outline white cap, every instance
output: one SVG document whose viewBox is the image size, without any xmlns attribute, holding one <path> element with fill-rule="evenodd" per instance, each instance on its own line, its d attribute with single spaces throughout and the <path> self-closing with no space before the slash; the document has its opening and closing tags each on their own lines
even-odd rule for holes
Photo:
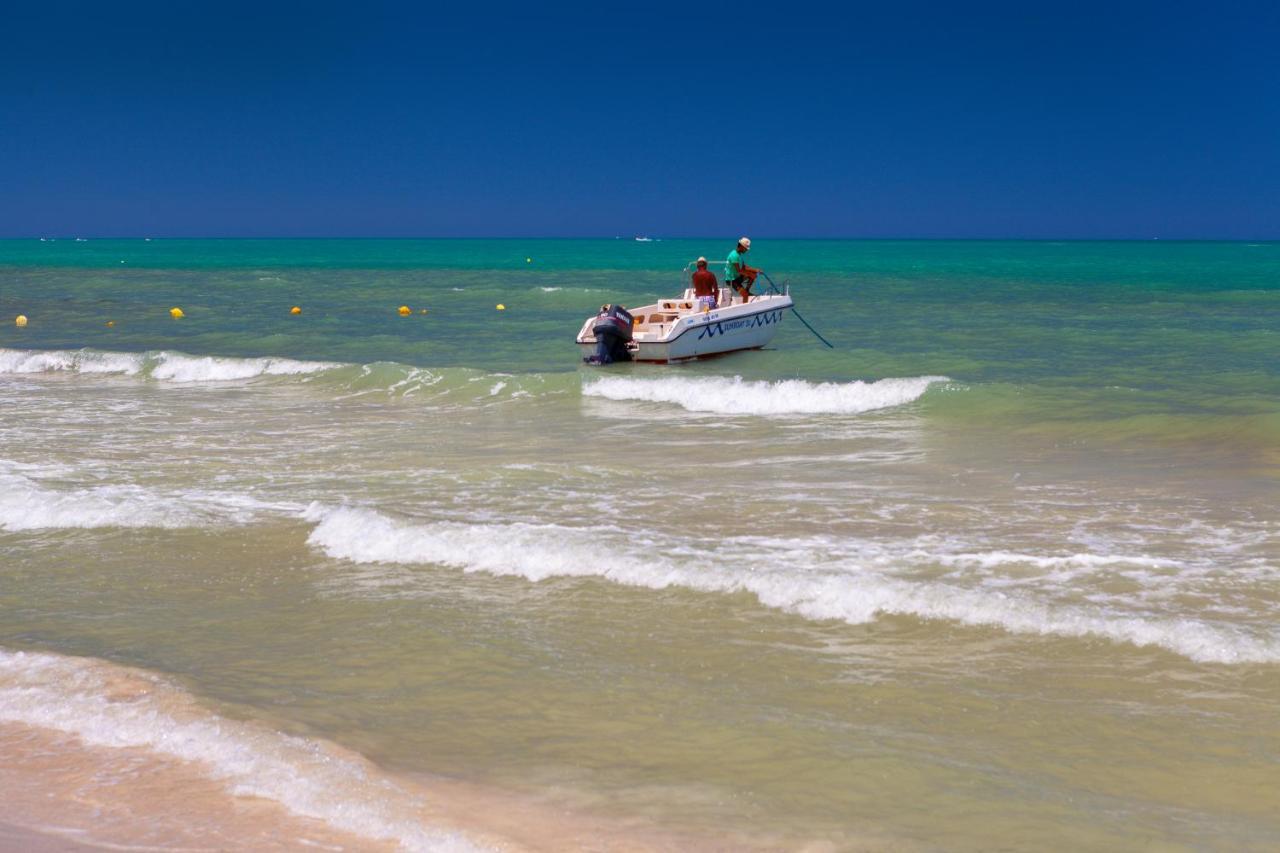
<svg viewBox="0 0 1280 853">
<path fill-rule="evenodd" d="M 738 242 L 741 245 L 749 249 L 751 244 L 751 240 L 747 237 L 741 237 Z"/>
<path fill-rule="evenodd" d="M 703 256 L 699 256 L 696 261 L 696 263 L 706 263 L 707 259 Z"/>
</svg>

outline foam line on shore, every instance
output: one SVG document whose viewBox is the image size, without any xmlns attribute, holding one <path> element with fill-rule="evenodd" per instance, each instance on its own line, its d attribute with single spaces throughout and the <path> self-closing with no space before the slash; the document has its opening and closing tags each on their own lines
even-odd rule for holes
<svg viewBox="0 0 1280 853">
<path fill-rule="evenodd" d="M 449 853 L 482 849 L 461 834 L 424 825 L 420 815 L 424 805 L 420 797 L 404 789 L 361 756 L 324 741 L 285 735 L 258 724 L 227 719 L 204 708 L 189 694 L 157 675 L 96 660 L 50 654 L 0 650 L 0 719 L 76 735 L 88 745 L 116 748 L 137 748 L 200 764 L 233 795 L 260 797 L 276 802 L 295 814 L 320 820 L 332 827 L 373 840 L 393 842 L 408 850 Z"/>
</svg>

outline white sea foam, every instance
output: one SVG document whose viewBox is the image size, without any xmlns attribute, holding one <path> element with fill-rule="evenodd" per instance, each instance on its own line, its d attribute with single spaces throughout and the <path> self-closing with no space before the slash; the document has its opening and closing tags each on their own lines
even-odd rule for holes
<svg viewBox="0 0 1280 853">
<path fill-rule="evenodd" d="M 293 378 L 322 392 L 326 389 L 337 392 L 337 399 L 367 395 L 383 395 L 400 398 L 429 395 L 431 399 L 469 406 L 505 394 L 501 399 L 567 392 L 568 386 L 536 374 L 519 375 L 458 368 L 430 369 L 392 362 L 353 364 L 270 357 L 247 358 L 191 355 L 170 351 L 134 353 L 81 350 L 28 351 L 0 348 L 0 377 L 38 374 L 115 375 L 180 387 Z M 460 390 L 478 384 L 487 386 L 488 393 L 477 395 Z"/>
<path fill-rule="evenodd" d="M 266 514 L 297 512 L 298 506 L 261 501 L 247 495 L 199 490 L 175 492 L 152 490 L 130 484 L 108 484 L 86 487 L 56 488 L 24 475 L 6 465 L 0 472 L 0 529 L 12 532 L 45 529 L 90 528 L 161 528 L 210 527 L 250 523 Z"/>
<path fill-rule="evenodd" d="M 363 508 L 311 505 L 304 517 L 317 523 L 307 542 L 333 557 L 365 563 L 435 564 L 537 581 L 556 576 L 596 576 L 621 584 L 660 589 L 672 586 L 717 593 L 751 592 L 765 605 L 813 619 L 865 623 L 884 613 L 951 621 L 974 626 L 994 626 L 1014 633 L 1082 637 L 1093 636 L 1140 646 L 1158 646 L 1204 663 L 1280 662 L 1280 637 L 1274 633 L 1252 633 L 1195 619 L 1040 600 L 1031 592 L 914 578 L 896 573 L 946 556 L 849 543 L 834 556 L 813 543 L 781 540 L 773 545 L 757 540 L 719 540 L 707 543 L 665 542 L 658 536 L 646 536 L 653 546 L 643 552 L 631 544 L 637 538 L 622 531 L 527 524 L 413 523 Z M 1048 566 L 1064 559 L 1083 562 L 1078 554 L 1070 558 L 1046 558 Z"/>
<path fill-rule="evenodd" d="M 135 375 L 142 371 L 146 356 L 138 353 L 99 352 L 87 350 L 68 351 L 64 350 L 36 351 L 7 349 L 0 349 L 0 374 L 27 374 L 53 372 Z"/>
<path fill-rule="evenodd" d="M 1174 568 L 1184 565 L 1179 561 L 1147 555 L 1106 555 L 1083 553 L 1044 556 L 1004 551 L 928 554 L 919 551 L 920 556 L 926 556 L 943 565 L 952 566 L 975 566 L 983 568 L 992 568 L 1010 565 L 1027 565 L 1042 569 L 1070 568 L 1089 569 L 1136 565 L 1157 568 Z"/>
<path fill-rule="evenodd" d="M 177 382 L 211 382 L 245 380 L 265 376 L 286 376 L 310 374 L 341 367 L 338 363 L 303 361 L 281 358 L 241 358 L 199 357 L 163 352 L 155 355 L 155 363 L 150 372 L 152 378 Z"/>
<path fill-rule="evenodd" d="M 739 377 L 687 377 L 669 376 L 659 379 L 624 377 L 607 377 L 590 381 L 582 387 L 584 395 L 622 401 L 637 401 L 675 404 L 689 411 L 732 415 L 855 414 L 903 405 L 919 399 L 932 383 L 949 381 L 946 377 L 932 376 L 905 378 L 887 378 L 872 382 L 855 381 L 843 383 L 829 382 L 815 383 L 802 380 L 747 381 Z"/>
<path fill-rule="evenodd" d="M 307 541 L 334 557 L 360 562 L 438 563 L 472 571 L 519 575 L 535 581 L 554 576 L 593 574 L 596 563 L 590 536 L 575 528 L 529 524 L 487 525 L 447 522 L 419 525 L 402 523 L 374 510 L 350 507 L 330 509 L 315 503 L 304 513 L 307 520 L 319 522 Z M 613 579 L 630 582 L 619 575 Z"/>
<path fill-rule="evenodd" d="M 204 357 L 166 351 L 132 353 L 85 350 L 56 350 L 40 351 L 0 349 L 0 374 L 26 374 L 60 372 L 80 374 L 111 374 L 149 377 L 156 380 L 183 383 L 238 381 L 266 376 L 306 375 L 342 367 L 339 363 L 303 361 L 284 358 L 264 357 L 258 358 Z"/>
<path fill-rule="evenodd" d="M 420 817 L 423 800 L 396 784 L 363 758 L 328 743 L 284 735 L 263 726 L 221 717 L 200 706 L 190 695 L 155 675 L 88 659 L 0 650 L 0 720 L 51 729 L 76 735 L 88 745 L 112 748 L 137 748 L 200 764 L 233 795 L 260 797 L 274 801 L 296 814 L 320 820 L 335 828 L 371 839 L 392 842 L 412 851 L 469 851 L 479 849 L 463 836 L 426 826 Z"/>
<path fill-rule="evenodd" d="M 437 397 L 476 383 L 488 383 L 488 398 L 507 390 L 511 397 L 531 395 L 519 386 L 546 387 L 545 379 L 537 374 L 514 377 L 510 374 L 481 372 L 463 368 L 430 369 L 392 362 L 376 362 L 362 365 L 271 357 L 247 358 L 191 355 L 169 351 L 134 353 L 74 350 L 27 351 L 0 348 L 0 376 L 48 373 L 90 374 L 113 374 L 166 384 L 191 385 L 245 382 L 265 378 L 299 377 L 304 383 L 319 380 L 320 384 L 351 396 L 369 394 L 408 397 L 433 389 Z"/>
</svg>

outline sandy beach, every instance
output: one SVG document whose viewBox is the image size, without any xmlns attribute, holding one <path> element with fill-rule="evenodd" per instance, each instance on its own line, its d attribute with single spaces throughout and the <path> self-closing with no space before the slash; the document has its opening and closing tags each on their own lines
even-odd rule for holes
<svg viewBox="0 0 1280 853">
<path fill-rule="evenodd" d="M 728 833 L 718 838 L 668 833 L 649 821 L 602 819 L 567 807 L 553 796 L 519 797 L 448 780 L 385 779 L 401 797 L 411 796 L 418 808 L 403 816 L 428 831 L 415 837 L 378 839 L 336 830 L 324 820 L 304 818 L 273 800 L 237 794 L 201 763 L 178 760 L 145 749 L 89 747 L 77 737 L 36 727 L 0 722 L 0 800 L 5 806 L 0 824 L 0 851 L 154 850 L 158 851 L 295 850 L 390 851 L 406 847 L 464 851 L 489 850 L 517 853 L 574 849 L 642 853 L 649 851 L 717 851 L 782 849 L 762 838 L 749 838 Z M 825 843 L 806 845 L 804 850 L 819 853 L 835 848 Z M 317 748 L 341 754 L 332 744 L 317 744 Z"/>
</svg>

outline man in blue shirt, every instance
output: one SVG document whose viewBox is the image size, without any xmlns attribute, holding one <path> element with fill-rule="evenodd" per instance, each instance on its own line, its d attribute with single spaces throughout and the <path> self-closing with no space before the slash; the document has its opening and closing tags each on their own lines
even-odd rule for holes
<svg viewBox="0 0 1280 853">
<path fill-rule="evenodd" d="M 743 236 L 738 242 L 736 248 L 729 253 L 726 261 L 725 282 L 740 295 L 744 304 L 749 301 L 751 288 L 760 270 L 747 266 L 744 262 L 744 257 L 750 249 L 751 242 L 749 238 Z"/>
</svg>

